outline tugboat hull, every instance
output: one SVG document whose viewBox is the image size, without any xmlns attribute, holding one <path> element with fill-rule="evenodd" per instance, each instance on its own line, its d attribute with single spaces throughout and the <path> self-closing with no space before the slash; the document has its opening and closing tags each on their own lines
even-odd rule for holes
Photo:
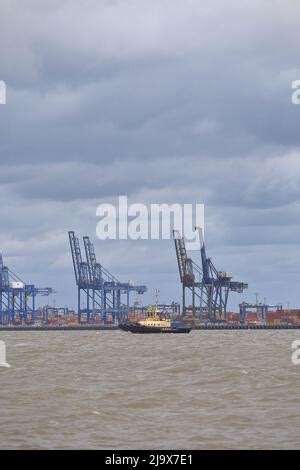
<svg viewBox="0 0 300 470">
<path fill-rule="evenodd" d="M 191 328 L 183 327 L 154 327 L 141 325 L 137 323 L 124 323 L 119 325 L 119 328 L 123 330 L 124 331 L 128 331 L 134 333 L 144 334 L 155 333 L 189 333 L 191 330 Z"/>
</svg>

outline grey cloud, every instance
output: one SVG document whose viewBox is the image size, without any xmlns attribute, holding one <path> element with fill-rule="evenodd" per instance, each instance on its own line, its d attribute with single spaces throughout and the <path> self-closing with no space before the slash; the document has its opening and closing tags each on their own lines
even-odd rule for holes
<svg viewBox="0 0 300 470">
<path fill-rule="evenodd" d="M 234 270 L 244 280 L 250 283 L 252 292 L 263 290 L 268 298 L 276 300 L 280 271 L 283 301 L 298 302 L 290 287 L 296 281 L 298 264 L 299 164 L 299 107 L 291 104 L 291 82 L 300 76 L 298 57 L 300 7 L 294 2 L 239 2 L 157 1 L 149 2 L 134 0 L 122 1 L 51 2 L 3 0 L 0 7 L 0 78 L 7 82 L 7 105 L 0 107 L 0 171 L 1 221 L 0 247 L 15 270 L 40 284 L 51 283 L 65 286 L 57 298 L 64 303 L 74 302 L 75 292 L 66 234 L 69 228 L 95 235 L 95 208 L 100 201 L 115 201 L 118 194 L 128 194 L 133 202 L 204 202 L 206 206 L 207 244 L 218 266 Z M 149 241 L 141 243 L 97 242 L 102 261 L 116 273 L 149 284 L 152 293 L 159 283 L 164 298 L 178 300 L 180 295 L 172 242 L 157 243 Z"/>
</svg>

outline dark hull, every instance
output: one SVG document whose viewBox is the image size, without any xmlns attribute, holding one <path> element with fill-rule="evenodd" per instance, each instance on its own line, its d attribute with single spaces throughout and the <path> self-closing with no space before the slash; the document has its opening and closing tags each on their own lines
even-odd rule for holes
<svg viewBox="0 0 300 470">
<path fill-rule="evenodd" d="M 119 324 L 119 328 L 123 330 L 124 331 L 128 331 L 134 333 L 144 334 L 171 333 L 189 333 L 191 330 L 191 328 L 183 327 L 155 327 L 143 326 L 138 324 L 130 323 Z"/>
</svg>

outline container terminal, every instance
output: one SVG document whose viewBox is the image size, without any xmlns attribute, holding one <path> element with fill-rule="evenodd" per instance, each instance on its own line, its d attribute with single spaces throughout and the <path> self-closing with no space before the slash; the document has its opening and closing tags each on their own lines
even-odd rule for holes
<svg viewBox="0 0 300 470">
<path fill-rule="evenodd" d="M 131 282 L 122 282 L 112 274 L 97 260 L 93 244 L 87 235 L 83 237 L 83 251 L 74 231 L 69 231 L 68 235 L 77 293 L 77 312 L 66 307 L 53 307 L 49 305 L 42 307 L 36 307 L 36 296 L 48 296 L 56 291 L 49 287 L 40 288 L 25 282 L 4 264 L 2 255 L 0 252 L 0 331 L 28 330 L 32 331 L 73 330 L 116 330 L 119 324 L 127 320 L 136 321 L 142 319 L 149 306 L 142 306 L 142 302 L 136 302 L 132 305 L 130 298 L 132 292 L 143 295 L 147 290 L 146 285 L 136 285 Z M 195 329 L 289 329 L 300 328 L 300 309 L 283 309 L 281 305 L 270 305 L 256 302 L 252 304 L 244 301 L 240 303 L 238 313 L 227 311 L 228 298 L 231 292 L 243 293 L 248 287 L 248 283 L 233 281 L 232 271 L 218 271 L 211 259 L 207 255 L 201 228 L 199 232 L 201 261 L 200 266 L 188 256 L 184 240 L 177 229 L 173 231 L 174 242 L 182 295 L 182 303 L 160 304 L 156 301 L 156 306 L 165 318 L 184 321 Z"/>
</svg>

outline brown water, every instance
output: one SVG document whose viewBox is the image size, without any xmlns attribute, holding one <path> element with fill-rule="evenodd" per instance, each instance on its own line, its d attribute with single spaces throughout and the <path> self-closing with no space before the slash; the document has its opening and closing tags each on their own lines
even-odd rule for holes
<svg viewBox="0 0 300 470">
<path fill-rule="evenodd" d="M 291 342 L 300 338 L 300 331 L 193 331 L 188 335 L 136 335 L 119 331 L 97 332 L 1 332 L 0 337 L 7 344 L 7 360 L 12 368 L 0 368 L 0 447 L 12 449 L 114 449 L 167 449 L 245 449 L 300 448 L 300 367 L 291 363 Z"/>
</svg>

